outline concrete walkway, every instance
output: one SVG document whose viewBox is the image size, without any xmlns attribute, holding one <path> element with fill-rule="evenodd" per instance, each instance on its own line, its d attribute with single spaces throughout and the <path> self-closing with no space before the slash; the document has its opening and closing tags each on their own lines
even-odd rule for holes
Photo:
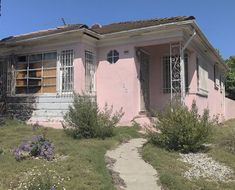
<svg viewBox="0 0 235 190">
<path fill-rule="evenodd" d="M 161 187 L 157 185 L 156 181 L 157 179 L 157 174 L 156 170 L 142 159 L 138 151 L 138 148 L 141 148 L 146 141 L 146 139 L 140 138 L 136 138 L 138 139 L 133 139 L 126 143 L 122 144 L 117 148 L 113 150 L 107 151 L 106 156 L 111 160 L 115 160 L 115 162 L 114 162 L 108 166 L 115 174 L 119 173 L 119 177 L 122 178 L 114 181 L 121 181 L 125 183 L 117 184 L 116 185 L 118 189 L 135 190 L 161 190 Z"/>
</svg>

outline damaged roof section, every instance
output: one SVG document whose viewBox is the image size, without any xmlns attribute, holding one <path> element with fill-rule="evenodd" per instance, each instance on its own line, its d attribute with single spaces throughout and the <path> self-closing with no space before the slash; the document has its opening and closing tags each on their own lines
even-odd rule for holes
<svg viewBox="0 0 235 190">
<path fill-rule="evenodd" d="M 88 26 L 83 24 L 68 24 L 70 25 L 58 26 L 60 27 L 44 30 L 42 30 L 34 32 L 24 34 L 20 35 L 12 36 L 2 39 L 0 42 L 13 42 L 17 41 L 22 40 L 33 38 L 45 36 L 54 34 L 58 34 L 64 32 L 76 30 L 79 30 L 83 28 L 87 28 L 88 30 Z"/>
<path fill-rule="evenodd" d="M 178 16 L 176 17 L 171 17 L 163 18 L 157 19 L 159 18 L 153 19 L 143 20 L 131 21 L 115 23 L 110 24 L 101 26 L 97 24 L 91 27 L 90 29 L 100 34 L 106 34 L 124 31 L 141 28 L 147 27 L 160 25 L 163 24 L 173 23 L 190 20 L 194 20 L 196 18 L 192 16 Z"/>
</svg>

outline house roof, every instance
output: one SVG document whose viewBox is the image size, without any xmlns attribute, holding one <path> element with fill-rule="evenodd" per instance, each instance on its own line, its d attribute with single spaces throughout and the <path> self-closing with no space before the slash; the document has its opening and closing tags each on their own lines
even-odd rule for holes
<svg viewBox="0 0 235 190">
<path fill-rule="evenodd" d="M 38 37 L 65 32 L 69 31 L 78 30 L 84 28 L 95 32 L 99 34 L 106 34 L 123 31 L 141 28 L 152 26 L 160 25 L 163 24 L 172 23 L 196 19 L 192 16 L 178 16 L 176 17 L 159 18 L 153 19 L 143 20 L 131 21 L 123 22 L 113 23 L 106 25 L 101 26 L 101 25 L 96 24 L 89 28 L 87 25 L 81 24 L 71 24 L 63 26 L 58 26 L 60 27 L 45 30 L 41 30 L 29 33 L 14 36 L 10 36 L 1 40 L 0 41 L 1 42 L 11 42 L 28 39 Z"/>
<path fill-rule="evenodd" d="M 92 30 L 100 34 L 106 34 L 123 31 L 141 28 L 158 25 L 165 24 L 178 22 L 190 20 L 194 20 L 196 18 L 192 16 L 178 16 L 176 17 L 157 18 L 153 19 L 143 20 L 130 21 L 124 22 L 113 23 L 106 25 L 100 26 L 102 25 L 97 24 L 89 28 Z"/>
<path fill-rule="evenodd" d="M 77 30 L 81 29 L 82 28 L 87 28 L 89 27 L 83 24 L 68 24 L 70 25 L 60 26 L 56 28 L 53 28 L 45 30 L 41 30 L 34 32 L 18 35 L 14 36 L 10 36 L 1 40 L 0 41 L 1 42 L 13 42 L 17 40 L 23 40 L 31 38 L 39 37 L 48 35 L 55 34 L 68 31 Z"/>
</svg>

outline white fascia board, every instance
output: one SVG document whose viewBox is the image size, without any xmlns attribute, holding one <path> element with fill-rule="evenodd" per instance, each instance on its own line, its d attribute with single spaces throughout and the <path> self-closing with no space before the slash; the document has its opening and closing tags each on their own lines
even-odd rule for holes
<svg viewBox="0 0 235 190">
<path fill-rule="evenodd" d="M 21 40 L 17 40 L 13 42 L 5 42 L 6 45 L 21 43 L 28 42 L 43 40 L 46 40 L 44 39 L 48 40 L 53 39 L 57 37 L 62 37 L 69 34 L 69 35 L 74 34 L 80 36 L 82 36 L 84 29 L 75 29 L 77 30 L 72 30 L 58 33 L 54 34 L 44 35 L 42 36 L 29 38 Z"/>
<path fill-rule="evenodd" d="M 143 34 L 128 35 L 116 38 L 113 38 L 103 39 L 98 42 L 97 41 L 97 46 L 100 47 L 112 46 L 116 45 L 133 44 L 140 46 L 143 44 L 148 45 L 156 45 L 164 43 L 164 40 L 166 40 L 166 43 L 170 42 L 171 40 L 176 38 L 182 40 L 183 34 L 182 30 L 176 29 L 170 29 L 166 30 L 160 30 L 142 33 Z M 159 44 L 158 42 L 159 40 Z"/>
<path fill-rule="evenodd" d="M 197 33 L 197 34 L 201 40 L 204 44 L 207 50 L 208 48 L 209 52 L 210 53 L 211 53 L 216 60 L 227 70 L 228 70 L 228 68 L 224 61 L 220 56 L 218 53 L 211 44 L 201 30 L 195 21 L 194 22 L 193 20 L 192 25 L 195 29 Z"/>
<path fill-rule="evenodd" d="M 140 33 L 148 31 L 155 31 L 157 29 L 163 29 L 165 27 L 167 28 L 173 26 L 179 26 L 186 25 L 192 23 L 192 20 L 188 20 L 188 21 L 175 22 L 164 24 L 157 25 L 153 26 L 151 26 L 135 29 L 128 30 L 124 31 L 117 32 L 105 34 L 104 33 L 103 38 L 105 38 L 116 37 L 120 35 L 122 36 L 123 35 L 130 35 L 136 33 Z"/>
</svg>

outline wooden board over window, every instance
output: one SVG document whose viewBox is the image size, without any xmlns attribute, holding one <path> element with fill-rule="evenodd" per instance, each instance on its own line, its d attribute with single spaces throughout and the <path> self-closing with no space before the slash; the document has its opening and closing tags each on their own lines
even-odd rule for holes
<svg viewBox="0 0 235 190">
<path fill-rule="evenodd" d="M 52 93 L 56 93 L 56 73 L 57 57 L 57 53 L 55 52 L 49 52 L 47 53 L 43 53 L 27 55 L 22 55 L 17 57 L 17 60 L 14 66 L 15 68 L 15 74 L 16 80 L 15 93 L 18 94 L 25 94 Z"/>
</svg>

